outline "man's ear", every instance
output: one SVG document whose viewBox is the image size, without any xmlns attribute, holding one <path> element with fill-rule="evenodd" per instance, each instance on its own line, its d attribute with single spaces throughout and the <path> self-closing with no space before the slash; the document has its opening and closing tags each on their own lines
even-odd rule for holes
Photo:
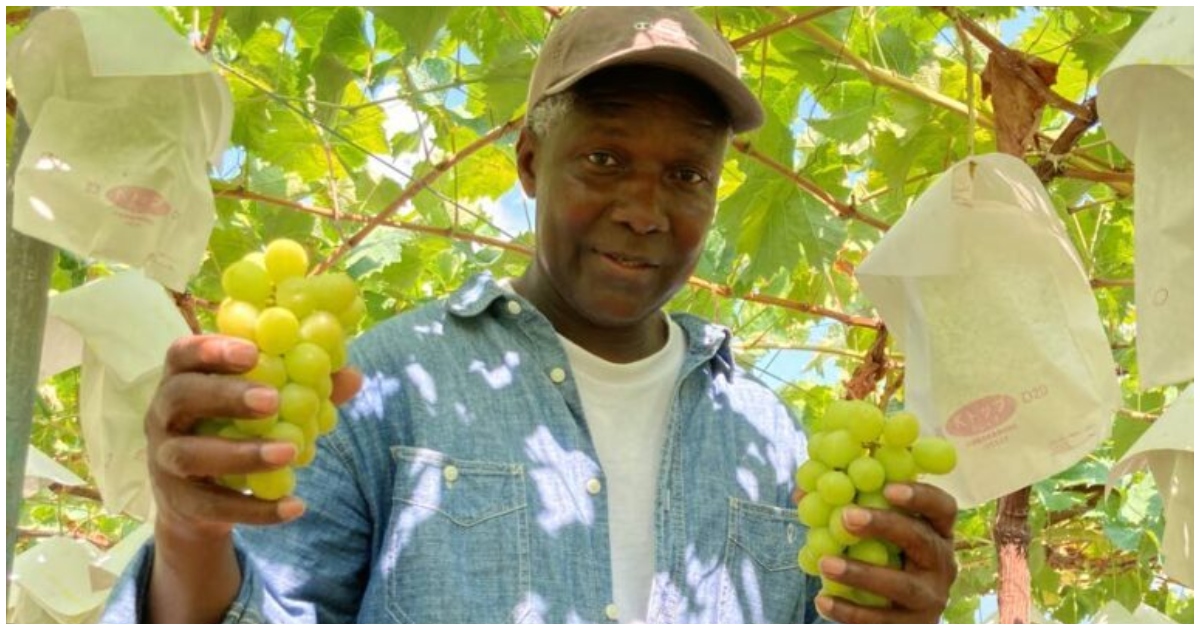
<svg viewBox="0 0 1200 630">
<path fill-rule="evenodd" d="M 540 148 L 540 142 L 527 127 L 522 127 L 516 146 L 516 153 L 518 173 L 523 190 L 528 198 L 536 198 L 536 173 L 537 153 Z"/>
</svg>

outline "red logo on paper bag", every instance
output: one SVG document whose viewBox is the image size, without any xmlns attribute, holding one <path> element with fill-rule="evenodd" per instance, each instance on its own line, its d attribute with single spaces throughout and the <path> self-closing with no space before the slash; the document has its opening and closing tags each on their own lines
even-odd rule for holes
<svg viewBox="0 0 1200 630">
<path fill-rule="evenodd" d="M 136 186 L 116 186 L 108 190 L 106 194 L 107 199 L 116 206 L 136 215 L 149 216 L 165 216 L 171 214 L 171 207 L 169 203 L 163 196 L 153 189 Z"/>
<path fill-rule="evenodd" d="M 946 432 L 951 435 L 959 437 L 969 437 L 979 435 L 991 430 L 1007 422 L 1013 415 L 1016 410 L 1017 400 L 1011 396 L 1001 394 L 984 397 L 966 404 L 952 414 L 945 427 Z"/>
</svg>

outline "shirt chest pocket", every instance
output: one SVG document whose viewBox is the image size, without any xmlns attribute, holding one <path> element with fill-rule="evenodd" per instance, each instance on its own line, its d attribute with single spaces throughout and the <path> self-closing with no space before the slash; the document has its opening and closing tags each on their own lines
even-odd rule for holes
<svg viewBox="0 0 1200 630">
<path fill-rule="evenodd" d="M 528 519 L 524 468 L 517 464 L 460 459 L 433 450 L 403 446 L 392 447 L 395 474 L 392 512 L 379 568 L 387 583 L 387 609 L 397 621 L 424 623 L 500 623 L 520 620 L 521 606 L 530 584 Z"/>
<path fill-rule="evenodd" d="M 797 558 L 799 550 L 804 544 L 807 530 L 797 521 L 796 510 L 731 498 L 729 504 L 729 536 L 726 546 L 724 564 L 726 575 L 719 608 L 720 623 L 785 623 L 797 617 L 801 608 L 811 595 L 807 589 L 819 588 L 819 584 L 809 584 L 810 578 L 799 569 Z"/>
</svg>

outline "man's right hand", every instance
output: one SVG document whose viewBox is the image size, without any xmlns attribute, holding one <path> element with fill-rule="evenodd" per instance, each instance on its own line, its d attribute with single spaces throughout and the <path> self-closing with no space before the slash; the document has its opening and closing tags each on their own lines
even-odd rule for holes
<svg viewBox="0 0 1200 630">
<path fill-rule="evenodd" d="M 168 350 L 163 376 L 145 418 L 149 472 L 157 505 L 155 558 L 149 608 L 151 621 L 218 621 L 241 582 L 229 534 L 236 523 L 263 525 L 283 523 L 301 516 L 305 507 L 295 496 L 275 501 L 261 500 L 215 484 L 217 476 L 264 471 L 287 465 L 297 455 L 294 444 L 261 440 L 238 441 L 192 434 L 197 423 L 206 418 L 267 418 L 278 410 L 277 390 L 236 376 L 255 367 L 259 350 L 250 341 L 222 335 L 197 335 L 178 339 Z M 333 374 L 333 402 L 338 405 L 352 397 L 361 385 L 362 375 L 350 367 Z"/>
</svg>

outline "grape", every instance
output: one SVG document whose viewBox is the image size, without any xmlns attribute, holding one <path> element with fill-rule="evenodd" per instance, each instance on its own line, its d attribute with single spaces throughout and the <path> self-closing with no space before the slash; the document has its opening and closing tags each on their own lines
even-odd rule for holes
<svg viewBox="0 0 1200 630">
<path fill-rule="evenodd" d="M 361 295 L 357 295 L 350 305 L 336 315 L 345 330 L 355 330 L 366 313 L 366 305 Z"/>
<path fill-rule="evenodd" d="M 276 305 L 289 310 L 299 319 L 305 318 L 316 309 L 316 301 L 311 291 L 308 279 L 301 277 L 289 277 L 276 286 Z"/>
<path fill-rule="evenodd" d="M 884 424 L 884 417 L 882 413 L 877 407 L 863 401 L 853 400 L 849 401 L 839 400 L 830 404 L 825 416 L 825 425 L 848 429 L 853 437 L 857 438 L 861 443 L 872 442 L 878 439 Z"/>
<path fill-rule="evenodd" d="M 267 500 L 277 500 L 291 494 L 295 486 L 295 477 L 292 468 L 288 466 L 264 472 L 255 472 L 246 474 L 246 484 L 255 497 Z"/>
<path fill-rule="evenodd" d="M 847 551 L 847 555 L 852 559 L 878 566 L 887 566 L 889 559 L 889 552 L 886 546 L 882 542 L 872 539 L 866 539 L 851 545 Z"/>
<path fill-rule="evenodd" d="M 289 239 L 277 239 L 268 244 L 265 253 L 265 262 L 266 270 L 273 281 L 277 285 L 290 278 L 304 276 L 308 269 L 308 260 L 306 252 L 301 245 Z"/>
<path fill-rule="evenodd" d="M 317 382 L 312 384 L 312 387 L 317 394 L 319 398 L 323 400 L 328 398 L 332 395 L 333 387 L 333 382 L 331 377 L 327 377 L 325 378 L 317 379 Z"/>
<path fill-rule="evenodd" d="M 841 555 L 843 548 L 830 534 L 827 528 L 813 528 L 809 530 L 806 542 L 806 548 L 810 549 L 819 557 L 823 557 L 829 555 Z"/>
<path fill-rule="evenodd" d="M 278 417 L 276 414 L 269 417 L 258 419 L 234 419 L 233 423 L 242 433 L 253 436 L 261 436 L 265 434 L 277 423 Z"/>
<path fill-rule="evenodd" d="M 822 445 L 825 439 L 826 435 L 825 433 L 818 433 L 808 436 L 806 450 L 808 457 L 812 460 L 821 461 Z"/>
<path fill-rule="evenodd" d="M 798 486 L 807 493 L 816 492 L 817 480 L 824 474 L 830 470 L 826 465 L 815 459 L 810 459 L 802 464 L 797 470 L 796 475 L 796 481 Z"/>
<path fill-rule="evenodd" d="M 222 274 L 222 287 L 226 294 L 235 300 L 246 302 L 258 306 L 264 305 L 271 293 L 271 281 L 267 273 L 263 268 L 248 260 L 241 260 L 229 266 Z"/>
<path fill-rule="evenodd" d="M 864 606 L 878 608 L 884 608 L 888 606 L 890 602 L 886 598 L 871 592 L 856 588 L 849 594 L 849 599 L 854 602 Z"/>
<path fill-rule="evenodd" d="M 337 410 L 333 404 L 327 397 L 323 397 L 321 401 L 321 407 L 318 413 L 317 418 L 318 433 L 322 435 L 330 432 L 335 428 L 339 420 Z"/>
<path fill-rule="evenodd" d="M 952 444 L 944 439 L 932 437 L 921 437 L 914 442 L 912 448 L 912 455 L 916 465 L 920 470 L 934 474 L 946 474 L 952 471 L 956 464 L 956 452 Z"/>
<path fill-rule="evenodd" d="M 226 294 L 216 314 L 217 330 L 222 334 L 253 341 L 260 351 L 256 365 L 241 375 L 244 380 L 276 388 L 279 392 L 279 413 L 268 418 L 202 419 L 192 430 L 194 434 L 236 441 L 251 440 L 293 443 L 297 453 L 290 464 L 272 471 L 215 476 L 217 484 L 267 500 L 275 500 L 292 493 L 295 483 L 294 469 L 308 465 L 316 458 L 317 437 L 336 429 L 339 414 L 331 399 L 333 392 L 332 374 L 347 363 L 346 335 L 356 330 L 368 308 L 351 276 L 338 272 L 308 277 L 309 261 L 304 247 L 288 238 L 271 241 L 263 252 L 250 252 L 222 273 L 222 288 Z M 819 522 L 824 527 L 829 516 Z"/>
<path fill-rule="evenodd" d="M 329 351 L 332 369 L 336 371 L 344 367 L 347 361 L 347 352 L 345 342 L 337 345 Z"/>
<path fill-rule="evenodd" d="M 331 355 L 337 347 L 344 345 L 344 333 L 342 325 L 336 317 L 326 311 L 316 311 L 303 319 L 300 328 L 300 338 L 305 341 L 310 342 L 319 346 Z"/>
<path fill-rule="evenodd" d="M 331 273 L 311 278 L 311 287 L 318 308 L 333 313 L 339 313 L 351 307 L 358 296 L 358 290 L 352 279 L 346 273 Z"/>
<path fill-rule="evenodd" d="M 944 474 L 953 470 L 957 460 L 954 446 L 942 438 L 920 437 L 921 422 L 911 413 L 899 412 L 886 417 L 877 407 L 864 401 L 839 400 L 830 403 L 824 415 L 811 424 L 817 429 L 807 437 L 809 458 L 795 470 L 795 483 L 804 493 L 797 507 L 798 518 L 808 529 L 806 542 L 797 555 L 797 564 L 806 573 L 818 576 L 820 559 L 827 555 L 845 556 L 860 563 L 903 569 L 903 559 L 898 546 L 886 539 L 863 538 L 846 528 L 842 516 L 849 506 L 885 511 L 896 510 L 881 493 L 887 482 L 912 482 L 922 473 Z M 891 602 L 877 594 L 823 578 L 821 593 L 871 607 L 887 607 Z"/>
<path fill-rule="evenodd" d="M 292 311 L 279 307 L 270 307 L 261 312 L 255 325 L 255 340 L 262 351 L 272 355 L 282 355 L 293 347 L 299 339 L 299 323 Z"/>
<path fill-rule="evenodd" d="M 328 353 L 319 346 L 309 342 L 300 342 L 285 354 L 284 361 L 288 377 L 293 381 L 302 385 L 315 386 L 323 380 L 328 382 L 331 374 L 331 365 Z"/>
<path fill-rule="evenodd" d="M 826 578 L 822 578 L 822 588 L 820 593 L 829 596 L 845 598 L 850 599 L 853 594 L 855 589 L 847 585 Z"/>
<path fill-rule="evenodd" d="M 843 429 L 839 429 L 824 434 L 824 438 L 821 442 L 818 456 L 821 461 L 832 468 L 843 468 L 856 458 L 860 456 L 863 450 L 861 444 L 853 438 L 849 431 Z"/>
<path fill-rule="evenodd" d="M 856 497 L 855 503 L 862 507 L 884 510 L 891 510 L 893 507 L 882 494 L 882 492 L 860 492 Z"/>
<path fill-rule="evenodd" d="M 286 384 L 288 377 L 285 364 L 282 357 L 260 353 L 257 365 L 243 375 L 246 379 L 271 386 L 277 389 Z"/>
<path fill-rule="evenodd" d="M 800 522 L 810 527 L 821 527 L 828 524 L 833 508 L 821 498 L 819 494 L 815 493 L 809 493 L 804 496 L 799 503 L 797 509 Z"/>
<path fill-rule="evenodd" d="M 833 470 L 821 476 L 817 484 L 817 494 L 828 504 L 835 507 L 848 504 L 854 499 L 855 489 L 849 477 L 843 472 Z"/>
<path fill-rule="evenodd" d="M 799 552 L 797 561 L 799 565 L 804 572 L 810 575 L 816 576 L 820 574 L 819 567 L 819 562 L 820 558 L 809 546 L 803 546 Z"/>
<path fill-rule="evenodd" d="M 279 416 L 281 420 L 302 426 L 310 419 L 315 419 L 320 407 L 320 398 L 311 388 L 297 383 L 288 383 L 280 390 L 279 399 Z"/>
<path fill-rule="evenodd" d="M 900 447 L 906 447 L 912 444 L 919 434 L 920 427 L 919 422 L 913 414 L 905 412 L 901 412 L 888 417 L 884 424 L 882 434 L 882 440 L 884 444 Z"/>
<path fill-rule="evenodd" d="M 861 492 L 873 492 L 879 490 L 883 487 L 886 477 L 885 467 L 877 460 L 868 455 L 864 455 L 851 462 L 847 469 L 847 474 L 857 490 Z"/>
<path fill-rule="evenodd" d="M 876 459 L 881 463 L 885 471 L 886 481 L 891 482 L 905 482 L 915 480 L 917 472 L 916 465 L 910 452 L 906 448 L 887 445 L 879 448 L 875 454 Z"/>
<path fill-rule="evenodd" d="M 300 451 L 294 463 L 296 467 L 307 467 L 315 458 L 316 451 L 315 447 L 316 443 L 315 440 L 310 440 L 305 443 L 305 448 Z"/>
<path fill-rule="evenodd" d="M 263 436 L 264 439 L 281 442 L 291 442 L 296 448 L 297 456 L 305 447 L 307 442 L 302 429 L 294 424 L 286 422 L 276 422 Z"/>
<path fill-rule="evenodd" d="M 260 311 L 253 305 L 249 303 L 231 299 L 227 299 L 222 302 L 217 314 L 217 323 L 218 331 L 222 334 L 246 339 L 251 341 L 255 341 L 255 327 Z"/>
</svg>

